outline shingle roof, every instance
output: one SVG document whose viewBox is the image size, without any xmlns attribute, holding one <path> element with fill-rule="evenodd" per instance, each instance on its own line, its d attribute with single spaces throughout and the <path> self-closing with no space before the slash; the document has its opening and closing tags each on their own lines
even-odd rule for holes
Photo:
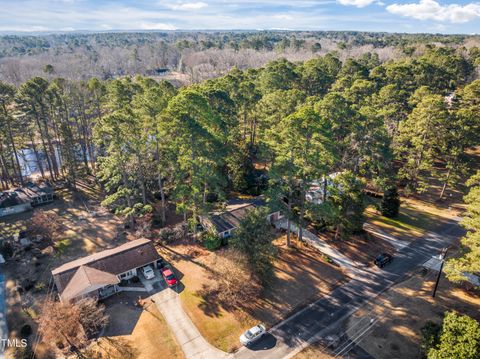
<svg viewBox="0 0 480 359">
<path fill-rule="evenodd" d="M 108 285 L 118 284 L 120 281 L 116 275 L 86 266 L 81 265 L 77 270 L 61 294 L 62 299 L 67 301 L 79 296 L 83 295 Z"/>
<path fill-rule="evenodd" d="M 263 200 L 259 200 L 241 201 L 236 200 L 227 203 L 227 211 L 211 216 L 211 221 L 218 233 L 219 233 L 234 229 L 239 227 L 241 222 L 245 219 L 248 213 L 249 212 L 257 207 L 265 205 L 265 203 Z"/>
<path fill-rule="evenodd" d="M 82 266 L 86 266 L 115 275 L 119 275 L 132 269 L 144 266 L 161 258 L 154 247 L 153 242 L 147 239 L 139 239 L 134 241 L 128 242 L 115 248 L 106 250 L 66 263 L 59 267 L 51 271 L 56 285 L 59 292 L 63 292 L 73 278 L 78 268 Z"/>
</svg>

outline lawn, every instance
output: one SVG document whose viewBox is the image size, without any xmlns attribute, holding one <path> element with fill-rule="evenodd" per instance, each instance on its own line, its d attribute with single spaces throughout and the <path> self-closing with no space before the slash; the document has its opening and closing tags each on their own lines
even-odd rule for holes
<svg viewBox="0 0 480 359">
<path fill-rule="evenodd" d="M 395 218 L 388 218 L 383 216 L 372 206 L 368 207 L 365 213 L 367 218 L 368 223 L 400 239 L 407 240 L 413 240 L 420 237 L 429 231 L 435 232 L 441 226 L 460 214 L 460 210 L 452 207 L 445 208 L 437 205 L 428 203 L 416 198 L 402 198 L 402 201 L 399 215 Z"/>
<path fill-rule="evenodd" d="M 216 303 L 205 300 L 200 293 L 203 284 L 208 283 L 208 269 L 216 254 L 205 250 L 198 246 L 192 245 L 178 245 L 162 250 L 162 254 L 170 259 L 182 277 L 181 281 L 185 287 L 180 296 L 185 310 L 204 337 L 214 346 L 224 351 L 231 352 L 239 347 L 239 337 L 242 332 L 259 322 L 264 322 L 269 328 L 290 314 L 289 313 L 325 295 L 346 280 L 345 274 L 337 267 L 326 262 L 322 254 L 313 249 L 295 241 L 293 248 L 288 248 L 284 245 L 286 240 L 283 234 L 275 242 L 279 249 L 279 257 L 275 264 L 275 278 L 269 288 L 264 292 L 260 298 L 252 298 L 252 302 L 246 310 L 227 311 Z"/>
<path fill-rule="evenodd" d="M 164 319 L 154 304 L 150 304 L 144 309 L 134 306 L 135 295 L 123 293 L 114 296 L 108 299 L 107 310 L 110 316 L 110 322 L 103 337 L 90 348 L 91 352 L 100 354 L 102 358 L 121 359 L 133 359 L 168 358 L 176 359 L 185 358 L 180 347 L 176 342 L 173 335 Z"/>
</svg>

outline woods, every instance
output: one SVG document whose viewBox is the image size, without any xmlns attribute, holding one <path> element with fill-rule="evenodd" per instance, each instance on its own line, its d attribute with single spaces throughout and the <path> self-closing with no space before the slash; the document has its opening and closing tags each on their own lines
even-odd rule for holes
<svg viewBox="0 0 480 359">
<path fill-rule="evenodd" d="M 16 88 L 6 83 L 0 84 L 0 135 L 2 188 L 21 184 L 26 180 L 24 148 L 31 150 L 39 178 L 64 179 L 70 187 L 75 188 L 77 179 L 88 174 L 95 175 L 107 194 L 103 204 L 124 215 L 133 225 L 136 217 L 151 211 L 151 204 L 158 200 L 160 204 L 160 222 L 167 222 L 167 202 L 171 202 L 193 229 L 198 215 L 204 214 L 233 191 L 246 194 L 266 194 L 271 206 L 278 206 L 293 220 L 302 223 L 307 216 L 319 218 L 341 237 L 362 228 L 363 188 L 367 185 L 375 191 L 395 193 L 395 186 L 404 186 L 408 194 L 426 190 L 427 177 L 433 176 L 443 184 L 440 199 L 446 196 L 450 187 L 469 168 L 464 153 L 467 148 L 479 144 L 480 124 L 480 80 L 475 80 L 476 57 L 460 50 L 430 45 L 422 56 L 413 56 L 395 61 L 382 62 L 374 52 L 343 61 L 334 53 L 297 63 L 282 59 L 270 62 L 264 68 L 243 70 L 233 69 L 227 75 L 178 89 L 167 82 L 139 76 L 104 81 L 94 78 L 84 81 L 35 77 Z M 304 199 L 311 183 L 334 173 L 342 174 L 326 187 L 322 204 L 312 204 Z"/>
</svg>

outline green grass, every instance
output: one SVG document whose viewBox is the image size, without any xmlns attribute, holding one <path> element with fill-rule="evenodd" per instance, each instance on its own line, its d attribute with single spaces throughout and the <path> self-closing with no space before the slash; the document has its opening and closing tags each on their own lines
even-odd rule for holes
<svg viewBox="0 0 480 359">
<path fill-rule="evenodd" d="M 446 211 L 431 205 L 426 204 L 422 202 L 411 200 L 404 200 L 401 205 L 399 215 L 395 218 L 387 218 L 376 212 L 373 205 L 367 209 L 366 214 L 368 222 L 378 226 L 393 235 L 406 239 L 411 239 L 420 237 L 429 231 L 435 231 L 444 223 L 448 220 L 450 216 Z"/>
</svg>

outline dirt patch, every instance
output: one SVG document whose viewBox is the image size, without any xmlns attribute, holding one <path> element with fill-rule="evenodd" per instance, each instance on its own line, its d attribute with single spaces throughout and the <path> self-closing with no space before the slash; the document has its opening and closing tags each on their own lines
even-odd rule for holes
<svg viewBox="0 0 480 359">
<path fill-rule="evenodd" d="M 253 302 L 251 314 L 260 321 L 272 326 L 287 316 L 291 312 L 298 308 L 306 305 L 327 294 L 346 280 L 346 276 L 340 268 L 328 263 L 324 255 L 317 250 L 294 239 L 290 248 L 286 246 L 286 236 L 282 235 L 275 242 L 279 252 L 278 259 L 275 264 L 275 278 L 270 287 L 266 289 L 262 297 Z"/>
</svg>

